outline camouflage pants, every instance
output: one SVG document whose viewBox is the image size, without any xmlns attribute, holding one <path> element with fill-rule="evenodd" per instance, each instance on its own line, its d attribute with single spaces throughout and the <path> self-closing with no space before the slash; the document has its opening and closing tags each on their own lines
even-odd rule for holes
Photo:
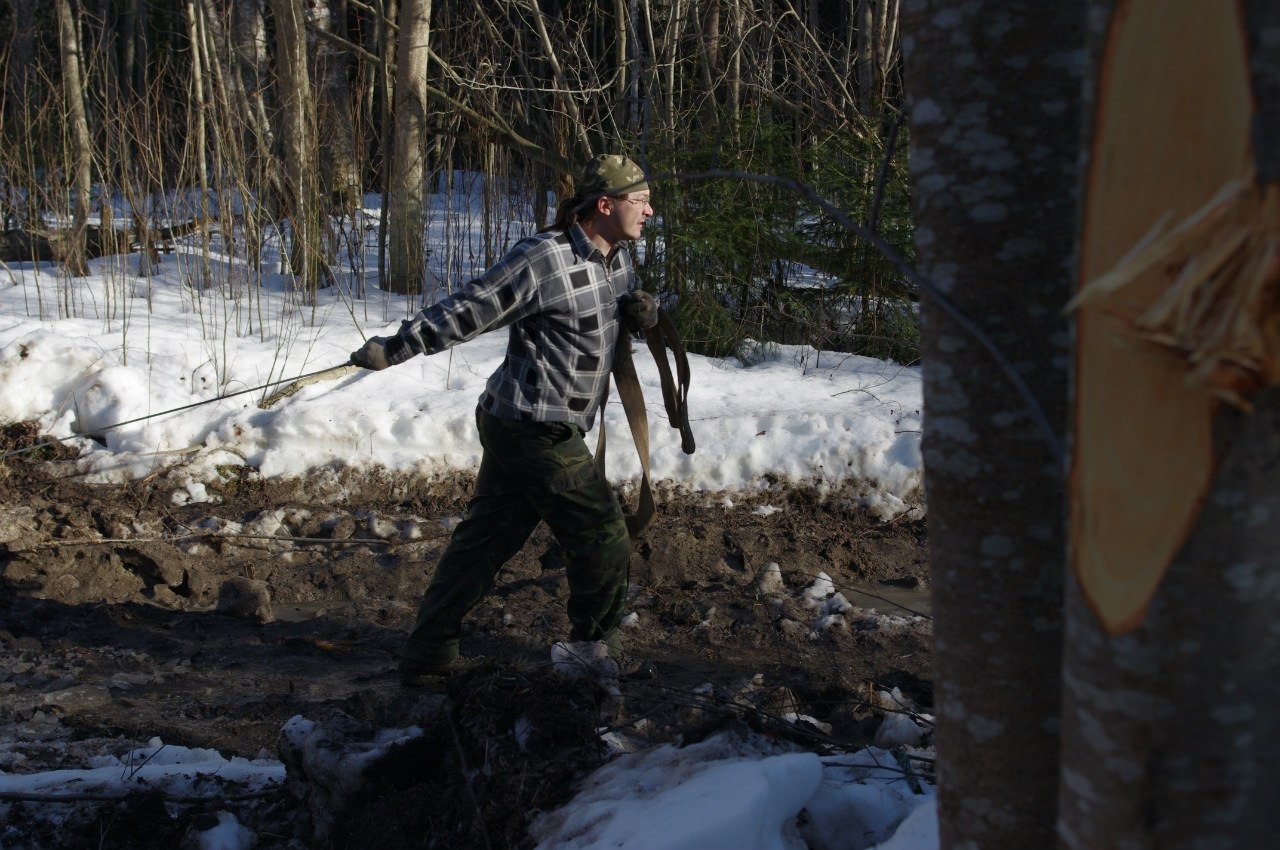
<svg viewBox="0 0 1280 850">
<path fill-rule="evenodd" d="M 605 640 L 615 644 L 625 601 L 631 545 L 621 507 L 586 446 L 582 429 L 572 424 L 504 420 L 477 408 L 477 423 L 484 452 L 467 516 L 457 527 L 424 596 L 416 622 L 401 652 L 402 659 L 432 663 L 456 657 L 463 618 L 494 586 L 495 576 L 503 564 L 518 552 L 541 520 L 546 522 L 566 554 L 571 640 Z"/>
</svg>

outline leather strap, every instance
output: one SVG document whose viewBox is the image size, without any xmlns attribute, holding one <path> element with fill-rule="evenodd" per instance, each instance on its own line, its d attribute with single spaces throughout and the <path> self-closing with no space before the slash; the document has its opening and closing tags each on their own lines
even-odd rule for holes
<svg viewBox="0 0 1280 850">
<path fill-rule="evenodd" d="M 635 540 L 641 537 L 656 519 L 656 504 L 652 493 L 648 420 L 643 395 L 634 364 L 631 336 L 623 331 L 616 347 L 612 373 L 642 466 L 642 475 L 637 512 L 626 517 L 630 537 Z M 681 446 L 684 453 L 691 454 L 695 451 L 695 441 L 689 424 L 687 402 L 690 374 L 688 360 L 676 327 L 664 310 L 659 310 L 659 322 L 644 334 L 659 370 L 664 404 L 670 425 L 681 430 Z M 601 473 L 605 474 L 606 440 L 602 405 L 595 458 Z M 669 347 L 675 360 L 675 376 L 666 358 Z M 609 387 L 606 383 L 605 396 L 607 400 Z"/>
<path fill-rule="evenodd" d="M 690 383 L 690 369 L 686 353 L 675 324 L 665 312 L 659 309 L 657 324 L 645 332 L 647 342 L 659 371 L 664 402 L 670 426 L 681 431 L 681 448 L 687 454 L 693 454 L 696 446 L 689 422 L 687 397 Z M 670 348 L 676 367 L 676 375 L 674 381 L 664 348 Z"/>
</svg>

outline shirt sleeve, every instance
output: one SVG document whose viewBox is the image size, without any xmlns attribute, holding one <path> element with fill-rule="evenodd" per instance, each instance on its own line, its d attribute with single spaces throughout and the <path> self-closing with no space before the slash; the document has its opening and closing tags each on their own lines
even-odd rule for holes
<svg viewBox="0 0 1280 850">
<path fill-rule="evenodd" d="M 516 322 L 537 310 L 537 288 L 534 274 L 522 251 L 513 250 L 510 255 L 448 297 L 425 308 L 413 317 L 403 322 L 396 336 L 387 343 L 388 361 L 394 364 L 404 362 L 416 354 L 434 354 L 471 339 L 487 331 Z"/>
</svg>

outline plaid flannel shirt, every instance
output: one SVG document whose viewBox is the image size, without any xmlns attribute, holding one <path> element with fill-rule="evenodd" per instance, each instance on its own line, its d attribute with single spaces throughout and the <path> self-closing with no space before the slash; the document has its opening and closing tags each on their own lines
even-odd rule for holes
<svg viewBox="0 0 1280 850">
<path fill-rule="evenodd" d="M 499 418 L 574 423 L 588 430 L 603 398 L 620 330 L 619 299 L 633 287 L 634 270 L 628 252 L 618 246 L 606 257 L 576 223 L 566 231 L 545 231 L 521 240 L 499 262 L 444 300 L 432 304 L 404 323 L 386 347 L 389 362 L 400 363 L 417 354 L 435 354 L 492 329 L 510 326 L 506 357 L 488 381 L 479 405 Z"/>
</svg>

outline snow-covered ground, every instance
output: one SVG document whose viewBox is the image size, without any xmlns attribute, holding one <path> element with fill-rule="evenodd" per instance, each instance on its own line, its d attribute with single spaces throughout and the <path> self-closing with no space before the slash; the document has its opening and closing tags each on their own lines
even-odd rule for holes
<svg viewBox="0 0 1280 850">
<path fill-rule="evenodd" d="M 485 381 L 504 355 L 505 331 L 492 332 L 444 353 L 379 372 L 361 372 L 309 385 L 265 410 L 258 403 L 297 376 L 343 364 L 366 336 L 391 333 L 416 304 L 347 279 L 320 292 L 315 304 L 302 304 L 282 274 L 252 274 L 219 236 L 205 259 L 195 239 L 164 259 L 150 278 L 137 276 L 137 256 L 97 259 L 88 278 L 70 279 L 48 264 L 0 266 L 0 423 L 36 419 L 43 433 L 66 439 L 82 451 L 81 467 L 89 481 L 121 480 L 181 461 L 188 482 L 176 500 L 207 501 L 207 484 L 230 467 L 251 465 L 264 476 L 296 475 L 322 467 L 384 467 L 429 473 L 476 467 L 480 456 L 473 411 Z M 656 481 L 732 500 L 735 491 L 770 488 L 779 478 L 832 490 L 846 486 L 861 505 L 884 519 L 921 510 L 921 380 L 918 368 L 799 346 L 758 346 L 750 362 L 691 356 L 690 411 L 699 450 L 686 456 L 660 410 L 657 368 L 642 345 L 635 360 L 651 407 L 652 468 Z M 881 843 L 892 850 L 930 850 L 938 844 L 929 786 L 916 793 L 893 756 L 879 749 L 837 759 L 787 751 L 764 739 L 745 746 L 714 738 L 700 745 L 621 755 L 601 770 L 570 805 L 539 820 L 536 834 L 545 848 L 859 848 Z M 241 774 L 250 785 L 281 781 L 278 761 L 232 759 L 155 742 L 150 747 L 48 775 L 0 775 L 0 792 L 126 787 L 141 782 L 195 795 L 203 773 Z M 606 409 L 612 479 L 638 480 L 640 470 L 616 396 Z M 252 838 L 231 817 L 210 831 L 199 846 L 208 850 L 252 847 Z M 446 211 L 465 209 L 465 195 L 436 199 L 434 236 L 467 232 Z M 457 284 L 456 272 L 440 265 L 437 277 Z M 457 258 L 459 252 L 440 250 L 432 256 Z"/>
<path fill-rule="evenodd" d="M 746 739 L 722 734 L 683 748 L 666 745 L 618 756 L 594 773 L 570 804 L 537 818 L 531 832 L 541 850 L 603 850 L 607 848 L 686 850 L 935 850 L 937 843 L 933 788 L 920 780 L 907 753 L 931 757 L 932 750 L 911 748 L 925 730 L 909 721 L 902 738 L 882 737 L 883 745 L 897 749 L 868 748 L 852 754 L 824 758 L 783 745 L 762 736 Z M 285 767 L 273 758 L 224 758 L 215 751 L 174 746 L 153 738 L 144 748 L 92 758 L 86 766 L 26 775 L 0 773 L 0 794 L 119 797 L 130 791 L 153 790 L 175 799 L 251 794 L 285 781 Z M 200 850 L 251 850 L 255 834 L 226 810 L 198 838 Z M 421 729 L 388 730 L 329 770 L 348 770 L 353 776 L 388 747 L 421 734 Z M 330 763 L 336 754 L 310 739 L 312 721 L 294 717 L 282 732 L 301 749 L 311 747 Z M 0 847 L 26 847 L 22 837 L 0 828 Z M 50 803 L 47 817 L 57 819 L 74 803 Z"/>
</svg>

